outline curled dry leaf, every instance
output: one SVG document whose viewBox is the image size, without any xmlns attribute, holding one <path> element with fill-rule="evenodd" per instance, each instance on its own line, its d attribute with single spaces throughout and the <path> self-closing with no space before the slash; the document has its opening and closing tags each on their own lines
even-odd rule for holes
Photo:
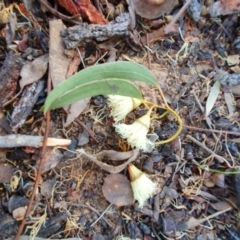
<svg viewBox="0 0 240 240">
<path fill-rule="evenodd" d="M 131 151 L 125 152 L 119 152 L 112 150 L 106 150 L 102 151 L 94 156 L 86 153 L 83 148 L 76 150 L 88 159 L 92 161 L 96 164 L 101 168 L 106 171 L 110 173 L 118 173 L 122 171 L 127 165 L 136 159 L 139 153 L 139 150 L 137 149 Z M 110 165 L 102 162 L 103 158 L 107 158 L 111 160 L 112 161 L 121 161 L 128 160 L 123 163 L 123 164 L 116 166 Z"/>
<path fill-rule="evenodd" d="M 60 5 L 67 10 L 70 14 L 75 15 L 80 13 L 82 17 L 87 18 L 91 23 L 102 24 L 107 24 L 108 22 L 103 15 L 99 12 L 97 10 L 92 4 L 90 0 L 58 0 L 59 5 Z"/>
<path fill-rule="evenodd" d="M 134 200 L 133 193 L 130 182 L 127 178 L 127 177 L 121 174 L 110 174 L 109 176 L 104 179 L 104 184 L 102 188 L 103 194 L 106 199 L 111 203 L 114 204 L 119 207 L 128 205 L 133 204 Z"/>
</svg>

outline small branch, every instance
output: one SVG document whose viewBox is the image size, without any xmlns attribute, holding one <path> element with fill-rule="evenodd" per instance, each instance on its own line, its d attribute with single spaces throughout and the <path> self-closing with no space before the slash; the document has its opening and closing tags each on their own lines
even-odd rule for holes
<svg viewBox="0 0 240 240">
<path fill-rule="evenodd" d="M 42 149 L 41 149 L 39 165 L 36 178 L 30 199 L 25 215 L 18 229 L 18 231 L 14 239 L 15 240 L 19 240 L 20 237 L 23 231 L 24 227 L 26 223 L 26 219 L 27 219 L 31 211 L 35 195 L 35 194 L 40 182 L 43 164 L 44 162 L 43 160 L 45 156 L 47 145 L 47 141 L 50 129 L 50 111 L 47 111 L 46 116 L 46 128 L 44 136 L 43 145 Z M 51 89 L 51 80 L 50 73 L 48 73 L 48 82 L 47 86 L 48 94 L 50 93 Z"/>
<path fill-rule="evenodd" d="M 21 135 L 19 134 L 9 134 L 11 135 L 0 136 L 0 148 L 6 148 L 23 147 L 27 146 L 31 147 L 38 148 L 43 146 L 44 137 L 42 136 Z M 72 141 L 68 139 L 48 138 L 46 140 L 46 146 L 50 147 L 59 146 L 68 146 L 71 142 Z"/>
<path fill-rule="evenodd" d="M 78 24 L 82 23 L 81 16 L 79 16 L 80 21 L 79 19 L 79 21 L 76 20 L 76 16 L 70 17 L 63 14 L 59 12 L 53 8 L 48 4 L 46 0 L 39 0 L 42 5 L 47 9 L 54 15 L 58 17 L 63 20 L 64 20 L 73 24 Z"/>
<path fill-rule="evenodd" d="M 182 7 L 174 17 L 170 23 L 165 27 L 164 31 L 165 35 L 167 35 L 172 32 L 172 30 L 175 28 L 173 27 L 176 22 L 179 18 L 184 12 L 190 4 L 192 0 L 188 0 Z"/>
<path fill-rule="evenodd" d="M 192 141 L 203 149 L 207 152 L 211 154 L 212 154 L 212 156 L 220 162 L 222 163 L 225 162 L 228 166 L 228 167 L 232 168 L 231 167 L 226 159 L 218 155 L 213 151 L 203 144 L 196 139 L 189 135 L 187 135 L 187 138 Z"/>
<path fill-rule="evenodd" d="M 75 121 L 77 123 L 86 130 L 91 137 L 94 141 L 95 143 L 99 143 L 99 142 L 95 137 L 92 131 L 89 129 L 88 128 L 84 123 L 77 118 L 73 121 Z"/>
<path fill-rule="evenodd" d="M 183 129 L 184 128 L 197 131 L 208 132 L 212 132 L 216 133 L 223 134 L 233 135 L 240 136 L 240 132 L 225 131 L 223 130 L 207 129 L 195 127 L 186 125 L 183 125 Z"/>
</svg>

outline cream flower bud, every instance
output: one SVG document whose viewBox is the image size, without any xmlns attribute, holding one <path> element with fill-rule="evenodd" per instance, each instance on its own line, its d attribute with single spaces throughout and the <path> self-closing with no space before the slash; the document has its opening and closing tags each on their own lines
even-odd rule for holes
<svg viewBox="0 0 240 240">
<path fill-rule="evenodd" d="M 129 113 L 134 109 L 138 107 L 142 102 L 142 100 L 134 98 L 124 96 L 116 95 L 108 95 L 108 104 L 112 109 L 110 115 L 114 118 L 115 122 L 118 122 L 124 119 L 127 115 Z"/>
<path fill-rule="evenodd" d="M 139 203 L 139 207 L 143 207 L 145 202 L 148 198 L 152 196 L 156 189 L 157 185 L 157 184 L 151 181 L 146 174 L 134 166 L 135 165 L 130 164 L 128 168 L 130 178 L 131 182 L 132 190 L 133 188 L 134 197 L 138 202 Z"/>
<path fill-rule="evenodd" d="M 151 151 L 154 147 L 154 143 L 147 138 L 147 134 L 149 130 L 150 124 L 150 116 L 151 110 L 149 110 L 147 114 L 137 119 L 134 123 L 130 125 L 123 124 L 114 124 L 116 132 L 120 134 L 122 138 L 127 139 L 128 142 L 131 147 L 135 147 L 138 149 L 145 151 Z"/>
</svg>

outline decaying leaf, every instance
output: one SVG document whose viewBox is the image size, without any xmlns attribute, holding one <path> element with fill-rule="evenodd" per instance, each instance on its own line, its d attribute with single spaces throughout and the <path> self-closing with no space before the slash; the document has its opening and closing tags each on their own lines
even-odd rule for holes
<svg viewBox="0 0 240 240">
<path fill-rule="evenodd" d="M 209 220 L 227 211 L 229 211 L 233 208 L 232 207 L 228 207 L 230 208 L 227 208 L 222 211 L 217 212 L 209 216 L 204 217 L 206 218 L 197 219 L 193 217 L 190 217 L 189 220 L 181 222 L 178 223 L 176 229 L 177 227 L 177 231 L 184 231 L 189 229 L 193 229 L 200 225 L 201 224 L 205 223 L 204 222 Z"/>
<path fill-rule="evenodd" d="M 232 207 L 230 203 L 227 201 L 221 201 L 214 203 L 210 203 L 213 208 L 218 211 L 222 211 L 231 207 Z"/>
<path fill-rule="evenodd" d="M 107 24 L 108 22 L 103 15 L 99 12 L 97 10 L 92 4 L 90 0 L 58 0 L 58 3 L 63 7 L 70 13 L 73 15 L 75 15 L 80 13 L 82 17 L 87 18 L 90 22 L 98 24 Z"/>
<path fill-rule="evenodd" d="M 221 188 L 225 188 L 225 175 L 223 174 L 217 173 L 213 173 L 211 176 L 211 181 L 217 186 Z"/>
<path fill-rule="evenodd" d="M 20 75 L 22 78 L 20 81 L 20 85 L 21 89 L 25 88 L 23 87 L 31 83 L 33 83 L 41 79 L 46 72 L 47 71 L 48 63 L 48 54 L 46 54 L 37 58 L 33 61 L 24 65 L 21 71 Z"/>
<path fill-rule="evenodd" d="M 0 70 L 0 106 L 2 106 L 14 96 L 16 92 L 18 81 L 19 75 L 23 65 L 24 65 L 25 61 L 17 54 L 9 54 L 3 63 L 3 64 Z"/>
<path fill-rule="evenodd" d="M 59 149 L 54 149 L 49 147 L 49 148 L 46 149 L 46 151 L 44 155 L 43 162 L 42 173 L 43 173 L 53 168 L 60 162 L 63 157 L 63 155 Z M 40 159 L 38 158 L 37 158 L 38 160 Z M 39 164 L 39 163 L 40 162 L 36 163 Z"/>
<path fill-rule="evenodd" d="M 102 188 L 104 197 L 111 203 L 114 204 L 119 207 L 122 206 L 126 206 L 132 204 L 133 204 L 134 200 L 132 188 L 130 182 L 127 178 L 127 177 L 121 174 L 111 174 L 104 179 L 104 184 Z"/>
<path fill-rule="evenodd" d="M 18 221 L 22 220 L 24 217 L 26 212 L 27 206 L 23 206 L 18 208 L 17 208 L 13 210 L 12 214 L 13 218 L 17 220 Z"/>
<path fill-rule="evenodd" d="M 45 85 L 45 81 L 44 80 L 40 80 L 40 81 L 35 82 L 25 87 L 21 95 L 20 99 L 16 105 L 12 113 L 11 120 L 12 118 L 11 126 L 14 132 L 21 126 L 25 123 L 26 119 L 32 111 L 39 97 L 43 90 Z"/>
<path fill-rule="evenodd" d="M 119 152 L 112 150 L 106 150 L 102 151 L 94 156 L 86 153 L 84 149 L 79 149 L 76 151 L 80 153 L 88 159 L 92 161 L 96 164 L 101 168 L 106 171 L 110 173 L 118 173 L 122 171 L 127 165 L 136 159 L 139 153 L 139 150 L 137 149 L 131 151 L 125 152 Z M 104 158 L 108 158 L 109 160 L 116 161 L 122 161 L 127 160 L 127 161 L 120 165 L 116 166 L 110 165 L 102 162 L 102 161 Z"/>
<path fill-rule="evenodd" d="M 52 196 L 53 192 L 53 188 L 56 183 L 56 180 L 54 179 L 49 179 L 47 180 L 43 182 L 42 181 L 41 188 L 41 193 L 46 199 L 50 199 Z"/>
<path fill-rule="evenodd" d="M 13 174 L 13 169 L 11 165 L 5 164 L 0 164 L 0 183 L 9 183 Z"/>
<path fill-rule="evenodd" d="M 129 5 L 136 13 L 142 17 L 149 19 L 152 19 L 157 18 L 165 14 L 167 14 L 171 12 L 174 7 L 178 4 L 178 1 L 176 0 L 144 0 L 146 1 L 138 0 L 128 0 L 129 4 Z"/>
<path fill-rule="evenodd" d="M 209 7 L 209 12 L 211 16 L 212 17 L 216 17 L 220 15 L 225 15 L 239 12 L 240 10 L 240 0 L 220 0 L 213 3 Z"/>
</svg>

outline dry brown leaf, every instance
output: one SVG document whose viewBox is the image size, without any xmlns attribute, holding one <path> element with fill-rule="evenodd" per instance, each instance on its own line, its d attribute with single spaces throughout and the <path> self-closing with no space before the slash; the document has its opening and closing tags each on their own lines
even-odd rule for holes
<svg viewBox="0 0 240 240">
<path fill-rule="evenodd" d="M 45 153 L 44 155 L 43 162 L 42 173 L 43 173 L 55 167 L 61 160 L 63 156 L 63 155 L 59 149 L 55 149 L 48 147 L 50 148 L 47 148 Z M 40 159 L 38 158 L 37 158 L 38 160 Z M 36 155 L 38 155 L 37 153 Z"/>
<path fill-rule="evenodd" d="M 190 217 L 189 220 L 182 222 L 177 223 L 177 231 L 184 231 L 189 229 L 193 229 L 197 227 L 201 224 L 202 224 L 206 221 L 216 217 L 221 214 L 227 211 L 232 210 L 232 207 L 228 207 L 230 208 L 227 208 L 222 211 L 217 212 L 209 216 L 204 217 L 206 218 L 197 219 L 193 217 Z"/>
<path fill-rule="evenodd" d="M 231 204 L 226 201 L 221 201 L 214 203 L 210 203 L 213 208 L 218 211 L 222 211 L 231 207 L 232 207 Z"/>
<path fill-rule="evenodd" d="M 11 178 L 13 175 L 13 169 L 11 165 L 4 164 L 0 164 L 0 183 L 9 183 L 11 179 Z"/>
<path fill-rule="evenodd" d="M 17 220 L 18 221 L 22 220 L 24 217 L 26 212 L 27 206 L 23 206 L 18 208 L 14 210 L 13 210 L 12 214 L 13 218 Z"/>
<path fill-rule="evenodd" d="M 223 174 L 217 173 L 213 173 L 211 177 L 211 181 L 217 186 L 221 188 L 225 188 L 225 175 Z"/>
<path fill-rule="evenodd" d="M 56 180 L 54 179 L 49 179 L 47 180 L 43 182 L 42 181 L 41 188 L 41 193 L 46 199 L 50 199 L 52 197 L 53 191 L 52 191 L 55 184 L 56 184 Z"/>
<path fill-rule="evenodd" d="M 106 199 L 111 203 L 114 204 L 119 207 L 122 206 L 126 206 L 132 204 L 133 204 L 134 200 L 132 188 L 130 182 L 127 178 L 127 177 L 121 174 L 110 174 L 109 176 L 104 179 L 104 184 L 102 188 L 103 194 Z"/>
<path fill-rule="evenodd" d="M 144 0 L 146 1 L 140 0 L 129 0 L 129 6 L 133 7 L 136 13 L 142 17 L 149 19 L 152 19 L 157 18 L 167 13 L 167 14 L 171 12 L 174 7 L 178 4 L 178 1 L 176 0 Z"/>
<path fill-rule="evenodd" d="M 136 159 L 139 153 L 139 150 L 137 149 L 131 150 L 133 151 L 123 152 L 119 152 L 112 150 L 106 150 L 102 151 L 94 156 L 86 153 L 84 149 L 79 149 L 76 151 L 80 153 L 88 159 L 92 161 L 96 164 L 101 168 L 106 171 L 110 173 L 118 173 L 122 171 L 127 165 Z M 121 161 L 128 160 L 122 164 L 117 166 L 115 165 L 113 165 L 107 164 L 101 161 L 105 158 L 107 158 L 112 161 Z"/>
<path fill-rule="evenodd" d="M 107 24 L 108 22 L 103 15 L 99 12 L 97 10 L 92 4 L 90 0 L 58 0 L 59 5 L 60 5 L 73 15 L 75 15 L 80 13 L 82 17 L 87 18 L 91 23 L 102 24 Z"/>
<path fill-rule="evenodd" d="M 209 12 L 211 16 L 211 17 L 215 17 L 221 15 L 225 15 L 235 13 L 240 11 L 240 0 L 220 0 L 216 2 L 209 6 Z"/>
<path fill-rule="evenodd" d="M 65 51 L 60 34 L 61 30 L 65 29 L 65 25 L 63 24 L 62 20 L 54 20 L 49 22 L 49 33 L 50 37 L 49 48 L 49 68 L 52 80 L 53 87 L 55 87 L 59 84 L 63 82 L 66 78 L 67 73 L 69 65 L 71 61 L 71 58 L 69 58 L 65 55 L 64 51 Z"/>
<path fill-rule="evenodd" d="M 24 65 L 21 70 L 20 75 L 22 78 L 20 81 L 20 86 L 22 90 L 26 85 L 27 85 L 35 82 L 42 78 L 45 73 L 46 73 L 48 65 L 48 54 L 45 54 L 35 59 L 35 60 Z"/>
</svg>

